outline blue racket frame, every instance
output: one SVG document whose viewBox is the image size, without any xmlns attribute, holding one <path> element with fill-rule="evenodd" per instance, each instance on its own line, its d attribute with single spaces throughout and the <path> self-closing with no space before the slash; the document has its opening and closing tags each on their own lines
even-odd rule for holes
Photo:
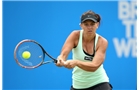
<svg viewBox="0 0 140 90">
<path fill-rule="evenodd" d="M 16 46 L 14 50 L 14 59 L 15 59 L 17 64 L 22 67 L 24 68 L 28 68 L 31 69 L 36 68 L 44 64 L 47 64 L 53 62 L 53 63 L 57 63 L 57 59 L 54 58 L 46 52 L 44 48 L 37 42 L 34 40 L 26 39 L 21 41 L 16 45 Z M 36 64 L 38 65 L 32 66 L 33 65 L 28 66 L 21 64 L 18 58 L 19 55 L 17 54 L 18 50 L 23 43 L 27 43 L 25 42 L 32 42 L 39 46 L 40 47 L 42 51 L 42 56 L 41 54 L 42 61 L 41 59 L 40 63 Z M 52 59 L 48 61 L 44 61 L 45 57 L 46 54 L 49 58 L 50 58 Z M 26 62 L 27 62 L 27 61 L 26 60 Z M 29 65 L 29 62 L 28 63 Z"/>
</svg>

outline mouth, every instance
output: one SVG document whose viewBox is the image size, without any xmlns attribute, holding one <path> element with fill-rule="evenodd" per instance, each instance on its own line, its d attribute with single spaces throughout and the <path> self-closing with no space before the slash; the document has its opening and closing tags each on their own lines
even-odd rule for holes
<svg viewBox="0 0 140 90">
<path fill-rule="evenodd" d="M 92 30 L 87 31 L 90 32 L 92 32 Z"/>
</svg>

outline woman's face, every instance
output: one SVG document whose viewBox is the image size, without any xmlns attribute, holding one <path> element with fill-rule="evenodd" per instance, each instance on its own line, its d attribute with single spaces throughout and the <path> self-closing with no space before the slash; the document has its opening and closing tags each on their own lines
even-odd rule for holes
<svg viewBox="0 0 140 90">
<path fill-rule="evenodd" d="M 96 23 L 91 20 L 88 20 L 84 21 L 82 24 L 81 22 L 81 27 L 84 31 L 84 32 L 88 34 L 92 34 L 96 32 L 96 30 L 98 27 L 99 23 L 98 22 Z"/>
</svg>

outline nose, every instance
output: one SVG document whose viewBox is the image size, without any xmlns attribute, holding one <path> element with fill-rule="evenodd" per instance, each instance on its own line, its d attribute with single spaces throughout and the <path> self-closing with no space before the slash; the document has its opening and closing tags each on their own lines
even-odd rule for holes
<svg viewBox="0 0 140 90">
<path fill-rule="evenodd" d="M 93 27 L 90 25 L 87 27 L 90 29 Z"/>
</svg>

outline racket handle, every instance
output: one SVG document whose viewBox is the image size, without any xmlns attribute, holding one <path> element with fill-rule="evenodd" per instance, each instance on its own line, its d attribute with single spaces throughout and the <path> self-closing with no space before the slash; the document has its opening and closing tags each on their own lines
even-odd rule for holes
<svg viewBox="0 0 140 90">
<path fill-rule="evenodd" d="M 54 63 L 57 63 L 57 60 L 54 60 Z"/>
</svg>

